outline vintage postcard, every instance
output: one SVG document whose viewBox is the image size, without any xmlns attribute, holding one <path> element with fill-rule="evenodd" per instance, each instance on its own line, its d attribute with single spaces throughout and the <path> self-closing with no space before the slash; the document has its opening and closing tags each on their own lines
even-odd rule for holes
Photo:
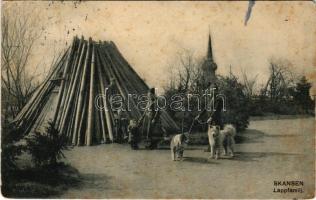
<svg viewBox="0 0 316 200">
<path fill-rule="evenodd" d="M 316 1 L 246 1 L 20 1 L 1 1 L 1 196 L 8 198 L 41 198 L 84 199 L 89 198 L 116 199 L 308 199 L 315 197 L 315 108 L 316 84 Z"/>
</svg>

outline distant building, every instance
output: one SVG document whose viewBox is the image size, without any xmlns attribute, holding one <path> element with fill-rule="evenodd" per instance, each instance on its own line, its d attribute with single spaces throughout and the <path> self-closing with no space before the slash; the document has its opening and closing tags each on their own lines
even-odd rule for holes
<svg viewBox="0 0 316 200">
<path fill-rule="evenodd" d="M 210 33 L 209 35 L 209 39 L 208 44 L 207 54 L 205 59 L 202 65 L 202 73 L 203 71 L 202 80 L 202 85 L 204 89 L 205 89 L 211 86 L 211 87 L 214 86 L 214 85 L 216 81 L 216 75 L 217 65 L 214 60 L 213 55 L 211 37 Z"/>
</svg>

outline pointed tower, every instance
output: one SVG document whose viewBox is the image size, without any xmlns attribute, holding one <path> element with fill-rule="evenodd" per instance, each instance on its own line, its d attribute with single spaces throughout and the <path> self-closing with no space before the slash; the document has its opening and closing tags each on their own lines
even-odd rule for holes
<svg viewBox="0 0 316 200">
<path fill-rule="evenodd" d="M 210 86 L 214 85 L 216 81 L 216 77 L 215 73 L 217 69 L 217 65 L 214 61 L 213 54 L 211 36 L 211 34 L 209 34 L 209 39 L 208 44 L 207 53 L 206 57 L 202 66 L 203 75 L 202 79 L 203 83 L 203 88 L 205 89 Z"/>
<path fill-rule="evenodd" d="M 211 35 L 209 34 L 208 48 L 207 51 L 208 49 L 207 54 L 207 59 L 213 61 L 213 57 L 212 46 Z"/>
</svg>

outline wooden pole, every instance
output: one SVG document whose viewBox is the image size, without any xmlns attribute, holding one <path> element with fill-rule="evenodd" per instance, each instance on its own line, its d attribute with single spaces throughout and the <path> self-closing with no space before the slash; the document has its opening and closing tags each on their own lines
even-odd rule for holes
<svg viewBox="0 0 316 200">
<path fill-rule="evenodd" d="M 61 108 L 61 114 L 59 115 L 58 116 L 56 124 L 56 125 L 60 131 L 61 130 L 60 128 L 61 122 L 64 118 L 66 113 L 66 109 L 68 104 L 71 99 L 71 93 L 74 86 L 77 73 L 80 69 L 80 60 L 82 52 L 83 50 L 84 52 L 84 38 L 81 38 L 80 42 L 79 40 L 79 46 L 77 50 L 75 52 L 74 61 L 72 66 L 72 70 L 69 72 L 70 80 L 67 82 L 69 82 L 66 88 L 65 96 L 62 100 L 60 110 Z"/>
<path fill-rule="evenodd" d="M 118 67 L 116 63 L 112 60 L 111 56 L 107 50 L 105 49 L 104 48 L 104 52 L 107 58 L 110 62 L 109 68 L 115 76 L 117 79 L 117 85 L 119 89 L 120 87 L 120 92 L 123 97 L 125 102 L 126 102 L 127 98 L 127 96 L 129 93 L 128 89 L 126 88 L 124 80 L 121 76 L 117 69 Z M 135 116 L 133 118 L 139 119 L 141 115 L 139 109 L 138 111 L 137 106 L 133 98 L 129 98 L 130 102 L 131 102 L 134 109 L 131 113 Z"/>
<path fill-rule="evenodd" d="M 107 66 L 103 64 L 103 66 L 101 65 L 100 66 L 99 68 L 101 73 L 99 73 L 100 83 L 101 89 L 101 93 L 104 98 L 102 98 L 104 107 L 105 118 L 108 131 L 109 138 L 112 143 L 114 139 L 113 135 L 113 131 L 112 124 L 113 120 L 111 114 L 111 109 L 108 104 L 107 95 L 109 94 L 107 94 L 105 89 L 109 87 L 109 83 L 103 78 L 106 74 L 105 72 L 102 76 L 102 67 L 104 70 Z M 97 55 L 99 55 L 98 58 L 99 58 L 98 60 L 100 61 L 100 54 Z M 101 64 L 101 63 L 102 62 L 98 62 L 100 63 Z"/>
<path fill-rule="evenodd" d="M 127 67 L 125 68 L 129 71 L 134 75 L 135 79 L 137 79 L 142 87 L 142 88 L 146 93 L 149 89 L 149 88 L 147 84 L 145 82 L 135 71 L 126 60 L 122 55 L 115 44 L 112 42 L 110 42 L 110 44 L 113 48 L 119 57 L 121 61 L 125 63 Z"/>
<path fill-rule="evenodd" d="M 109 66 L 109 71 L 110 69 L 116 78 L 117 79 L 116 84 L 125 102 L 126 102 L 128 93 L 129 93 L 127 88 L 125 86 L 124 81 L 120 75 L 117 70 L 117 66 L 113 61 L 111 58 L 110 54 L 107 51 L 107 49 L 105 49 L 105 45 L 104 44 L 103 52 L 106 57 L 109 61 L 111 63 L 107 66 Z M 130 101 L 131 102 L 135 112 L 131 112 L 134 116 L 134 118 L 139 118 L 141 114 L 140 113 L 133 98 L 131 98 Z M 122 83 L 124 84 L 121 84 Z"/>
<path fill-rule="evenodd" d="M 146 94 L 148 90 L 148 86 L 146 85 L 144 85 L 144 83 L 139 81 L 139 76 L 135 74 L 135 73 L 124 59 L 115 47 L 115 45 L 111 43 L 112 44 L 108 45 L 109 52 L 111 55 L 112 60 L 115 60 L 119 67 L 117 67 L 117 69 L 124 79 L 128 80 L 129 84 L 126 85 L 129 86 L 129 92 L 132 92 L 136 94 Z"/>
<path fill-rule="evenodd" d="M 75 42 L 77 38 L 75 37 L 72 44 L 72 49 L 69 53 L 66 61 L 67 63 L 64 69 L 63 74 L 63 79 L 61 81 L 58 97 L 58 101 L 57 103 L 55 112 L 54 117 L 52 123 L 54 127 L 59 111 L 59 110 L 63 96 L 64 91 L 65 81 L 69 66 L 71 65 L 72 54 L 73 54 L 75 47 Z"/>
<path fill-rule="evenodd" d="M 43 83 L 36 91 L 28 102 L 22 109 L 18 115 L 16 117 L 13 122 L 13 123 L 17 123 L 18 126 L 22 125 L 20 124 L 21 120 L 27 118 L 26 116 L 32 109 L 36 103 L 47 89 L 48 85 L 50 85 L 50 79 L 53 77 L 63 64 L 66 56 L 69 50 L 68 48 L 67 50 L 63 56 L 47 77 Z"/>
<path fill-rule="evenodd" d="M 78 144 L 77 142 L 77 138 L 80 138 L 80 135 L 77 135 L 80 130 L 78 130 L 80 119 L 80 115 L 82 111 L 83 103 L 84 99 L 84 95 L 86 88 L 87 71 L 89 62 L 90 52 L 91 44 L 89 39 L 88 46 L 88 48 L 86 53 L 85 62 L 81 79 L 79 95 L 78 101 L 78 105 L 76 110 L 75 119 L 74 131 L 75 131 L 72 142 L 74 144 Z"/>
<path fill-rule="evenodd" d="M 40 114 L 40 113 L 48 100 L 49 96 L 51 95 L 51 91 L 53 87 L 50 87 L 50 88 L 46 90 L 45 94 L 40 100 L 36 107 L 36 109 L 32 112 L 30 114 L 29 118 L 26 120 L 25 121 L 23 125 L 23 134 L 29 133 L 30 131 L 37 119 Z"/>
<path fill-rule="evenodd" d="M 86 136 L 86 143 L 89 147 L 92 143 L 92 135 L 94 123 L 94 117 L 95 119 L 94 112 L 95 107 L 94 104 L 94 87 L 95 81 L 94 83 L 95 71 L 95 48 L 93 42 L 92 44 L 92 57 L 90 67 L 91 65 L 90 78 L 90 84 L 89 97 L 88 116 L 88 122 Z"/>
<path fill-rule="evenodd" d="M 64 108 L 64 113 L 61 120 L 60 125 L 60 129 L 61 131 L 64 127 L 70 113 L 72 111 L 73 103 L 77 103 L 75 102 L 74 101 L 75 93 L 79 90 L 80 84 L 80 74 L 82 70 L 81 70 L 83 63 L 84 58 L 85 60 L 86 47 L 86 43 L 84 43 L 82 49 L 77 68 L 76 73 L 75 72 L 73 83 L 69 89 L 70 92 L 68 101 L 65 103 L 67 103 L 65 109 Z M 75 108 L 74 111 L 76 110 Z"/>
<path fill-rule="evenodd" d="M 116 61 L 120 66 L 121 67 L 117 67 L 118 71 L 120 69 L 122 70 L 120 70 L 122 74 L 125 74 L 124 78 L 128 77 L 130 81 L 129 85 L 133 86 L 136 90 L 138 94 L 147 92 L 149 88 L 145 82 L 138 75 L 128 63 L 121 54 L 114 43 L 112 41 L 109 46 L 111 47 L 111 51 L 107 51 L 112 53 L 111 54 L 111 60 L 115 59 Z M 169 129 L 174 129 L 179 130 L 178 126 L 174 121 L 166 112 L 162 110 L 161 117 L 162 122 L 163 126 L 164 126 Z"/>
<path fill-rule="evenodd" d="M 86 134 L 85 136 L 86 130 L 86 126 L 87 112 L 88 102 L 87 96 L 89 95 L 85 93 L 88 93 L 84 91 L 85 94 L 84 95 L 83 102 L 84 100 L 82 111 L 83 112 L 79 113 L 79 118 L 80 120 L 78 126 L 76 137 L 77 137 L 76 140 L 78 146 L 82 144 L 82 141 L 84 145 Z"/>
<path fill-rule="evenodd" d="M 108 133 L 112 132 L 112 128 L 111 123 L 109 118 L 108 120 L 106 116 L 104 116 L 105 112 L 109 112 L 105 110 L 106 106 L 105 104 L 106 104 L 105 94 L 104 90 L 105 90 L 101 67 L 98 55 L 96 52 L 96 72 L 98 76 L 99 83 L 99 91 L 102 96 L 102 105 L 103 109 L 99 109 L 99 113 L 101 122 L 102 135 L 105 143 L 107 139 L 106 134 L 106 130 L 104 121 L 106 120 L 108 131 Z"/>
</svg>

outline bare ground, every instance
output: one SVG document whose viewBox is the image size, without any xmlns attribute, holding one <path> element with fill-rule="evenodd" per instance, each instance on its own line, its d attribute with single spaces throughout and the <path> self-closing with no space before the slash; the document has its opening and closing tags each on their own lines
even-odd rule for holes
<svg viewBox="0 0 316 200">
<path fill-rule="evenodd" d="M 184 153 L 185 159 L 181 162 L 171 161 L 170 152 L 167 148 L 163 148 L 151 151 L 147 150 L 131 151 L 128 145 L 111 144 L 88 147 L 77 147 L 66 153 L 67 161 L 80 171 L 82 178 L 82 184 L 66 191 L 60 198 L 295 198 L 311 198 L 314 193 L 314 122 L 313 117 L 303 119 L 292 119 L 274 120 L 252 121 L 247 131 L 243 133 L 242 142 L 236 145 L 236 157 L 232 159 L 208 160 L 209 152 L 204 152 L 205 146 L 189 146 Z M 303 193 L 273 193 L 274 181 L 291 181 L 293 180 L 304 181 Z"/>
</svg>

